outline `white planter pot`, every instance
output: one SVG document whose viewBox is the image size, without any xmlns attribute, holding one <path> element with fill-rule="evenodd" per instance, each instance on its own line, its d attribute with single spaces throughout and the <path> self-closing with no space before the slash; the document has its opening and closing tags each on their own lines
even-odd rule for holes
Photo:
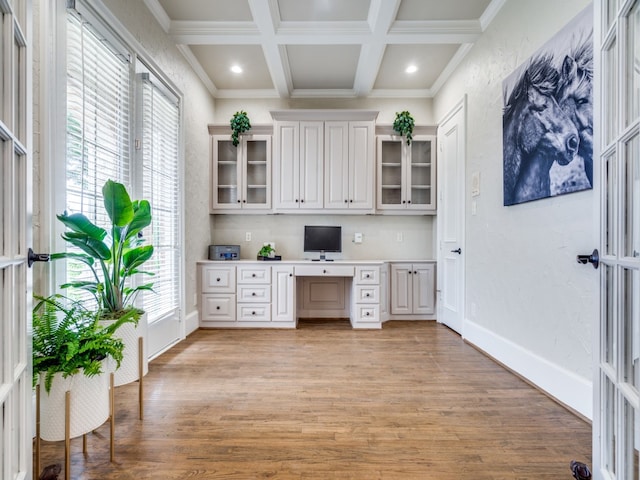
<svg viewBox="0 0 640 480">
<path fill-rule="evenodd" d="M 124 385 L 138 380 L 140 376 L 139 373 L 139 339 L 143 338 L 142 345 L 143 377 L 148 373 L 147 342 L 147 314 L 143 312 L 136 327 L 131 322 L 123 325 L 115 332 L 114 336 L 122 339 L 124 346 L 123 359 L 119 367 L 115 372 L 114 385 L 119 386 Z M 101 323 L 105 324 L 112 323 L 112 320 L 102 320 Z"/>
<path fill-rule="evenodd" d="M 104 364 L 102 374 L 88 377 L 81 372 L 63 379 L 62 373 L 55 374 L 49 394 L 44 387 L 44 374 L 40 374 L 40 438 L 46 441 L 56 441 L 65 440 L 65 392 L 70 391 L 70 439 L 83 435 L 96 429 L 108 419 L 110 414 L 109 401 L 109 384 L 110 368 Z"/>
</svg>

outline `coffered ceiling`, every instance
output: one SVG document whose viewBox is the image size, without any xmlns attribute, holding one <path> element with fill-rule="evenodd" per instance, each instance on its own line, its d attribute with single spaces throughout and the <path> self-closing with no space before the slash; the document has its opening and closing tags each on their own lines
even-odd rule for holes
<svg viewBox="0 0 640 480">
<path fill-rule="evenodd" d="M 212 93 L 216 98 L 278 98 L 429 97 L 435 95 L 453 70 L 482 34 L 506 0 L 143 0 L 164 30 L 170 35 Z M 241 67 L 242 73 L 233 73 L 231 66 Z M 412 64 L 417 70 L 411 74 L 405 71 Z"/>
</svg>

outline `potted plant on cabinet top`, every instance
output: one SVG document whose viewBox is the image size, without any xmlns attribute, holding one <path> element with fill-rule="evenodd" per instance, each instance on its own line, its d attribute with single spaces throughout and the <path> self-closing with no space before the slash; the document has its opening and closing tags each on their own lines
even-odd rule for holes
<svg viewBox="0 0 640 480">
<path fill-rule="evenodd" d="M 393 125 L 393 129 L 397 132 L 402 136 L 405 136 L 408 145 L 410 145 L 412 140 L 412 135 L 415 124 L 414 119 L 408 111 L 404 111 L 397 113 Z"/>
<path fill-rule="evenodd" d="M 106 326 L 100 323 L 99 314 L 84 307 L 80 302 L 72 301 L 60 295 L 53 295 L 49 297 L 35 297 L 37 301 L 32 313 L 33 377 L 34 387 L 38 382 L 45 391 L 40 397 L 41 420 L 40 425 L 40 438 L 50 441 L 65 440 L 65 392 L 71 391 L 70 439 L 91 431 L 106 421 L 109 415 L 109 400 L 108 361 L 115 361 L 117 369 L 123 358 L 124 343 L 115 334 L 116 330 L 126 323 L 134 322 L 133 318 L 125 316 Z"/>
<path fill-rule="evenodd" d="M 230 121 L 230 125 L 232 132 L 232 142 L 235 147 L 239 144 L 239 135 L 251 129 L 250 121 L 246 112 L 244 111 L 239 111 L 234 114 Z"/>
<path fill-rule="evenodd" d="M 140 237 L 141 231 L 151 223 L 151 206 L 147 200 L 138 200 L 132 201 L 123 184 L 108 180 L 102 188 L 105 209 L 111 222 L 108 230 L 94 224 L 82 213 L 69 214 L 65 213 L 56 216 L 69 230 L 62 234 L 62 238 L 83 252 L 64 252 L 52 254 L 51 259 L 72 259 L 85 264 L 90 269 L 93 279 L 74 281 L 64 284 L 62 288 L 74 287 L 90 292 L 96 299 L 101 319 L 106 322 L 115 321 L 121 318 L 132 319 L 134 323 L 127 323 L 119 329 L 118 334 L 125 343 L 125 353 L 121 368 L 116 371 L 116 386 L 139 379 L 138 358 L 144 358 L 143 375 L 147 373 L 148 366 L 145 353 L 139 350 L 139 338 L 146 336 L 146 319 L 143 311 L 134 306 L 134 301 L 139 291 L 152 290 L 152 283 L 133 286 L 129 283 L 134 274 L 150 274 L 139 269 L 153 254 L 153 245 L 144 245 L 144 240 Z"/>
</svg>

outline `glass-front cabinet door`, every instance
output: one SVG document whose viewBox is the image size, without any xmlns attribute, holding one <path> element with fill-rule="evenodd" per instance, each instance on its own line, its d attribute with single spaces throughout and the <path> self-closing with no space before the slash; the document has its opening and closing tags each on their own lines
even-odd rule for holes
<svg viewBox="0 0 640 480">
<path fill-rule="evenodd" d="M 213 135 L 211 147 L 212 154 L 211 165 L 211 207 L 212 213 L 222 213 L 235 210 L 262 210 L 271 208 L 271 135 L 247 135 L 242 137 L 238 146 L 234 146 L 230 135 Z"/>
<path fill-rule="evenodd" d="M 413 213 L 418 214 L 435 213 L 435 136 L 425 135 L 414 136 L 413 141 L 408 146 L 405 139 L 395 135 L 377 135 L 378 184 L 377 209 L 381 211 Z"/>
</svg>

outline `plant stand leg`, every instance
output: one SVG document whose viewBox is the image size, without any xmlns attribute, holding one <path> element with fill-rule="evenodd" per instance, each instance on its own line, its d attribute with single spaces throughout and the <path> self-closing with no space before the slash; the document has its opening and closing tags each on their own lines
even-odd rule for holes
<svg viewBox="0 0 640 480">
<path fill-rule="evenodd" d="M 35 449 L 35 475 L 40 475 L 40 419 L 40 387 L 39 383 L 36 387 L 36 418 Z"/>
<path fill-rule="evenodd" d="M 65 396 L 65 479 L 69 480 L 71 479 L 70 472 L 70 412 L 71 408 L 70 407 L 71 395 L 70 391 L 66 391 Z"/>
<path fill-rule="evenodd" d="M 139 416 L 140 420 L 143 420 L 144 414 L 143 400 L 144 390 L 143 380 L 144 376 L 144 349 L 143 351 L 144 342 L 143 337 L 138 337 L 138 352 L 139 360 L 138 364 L 139 370 Z"/>
<path fill-rule="evenodd" d="M 115 453 L 115 447 L 114 443 L 115 431 L 115 398 L 114 375 L 113 371 L 110 375 L 110 461 L 114 463 Z"/>
</svg>

